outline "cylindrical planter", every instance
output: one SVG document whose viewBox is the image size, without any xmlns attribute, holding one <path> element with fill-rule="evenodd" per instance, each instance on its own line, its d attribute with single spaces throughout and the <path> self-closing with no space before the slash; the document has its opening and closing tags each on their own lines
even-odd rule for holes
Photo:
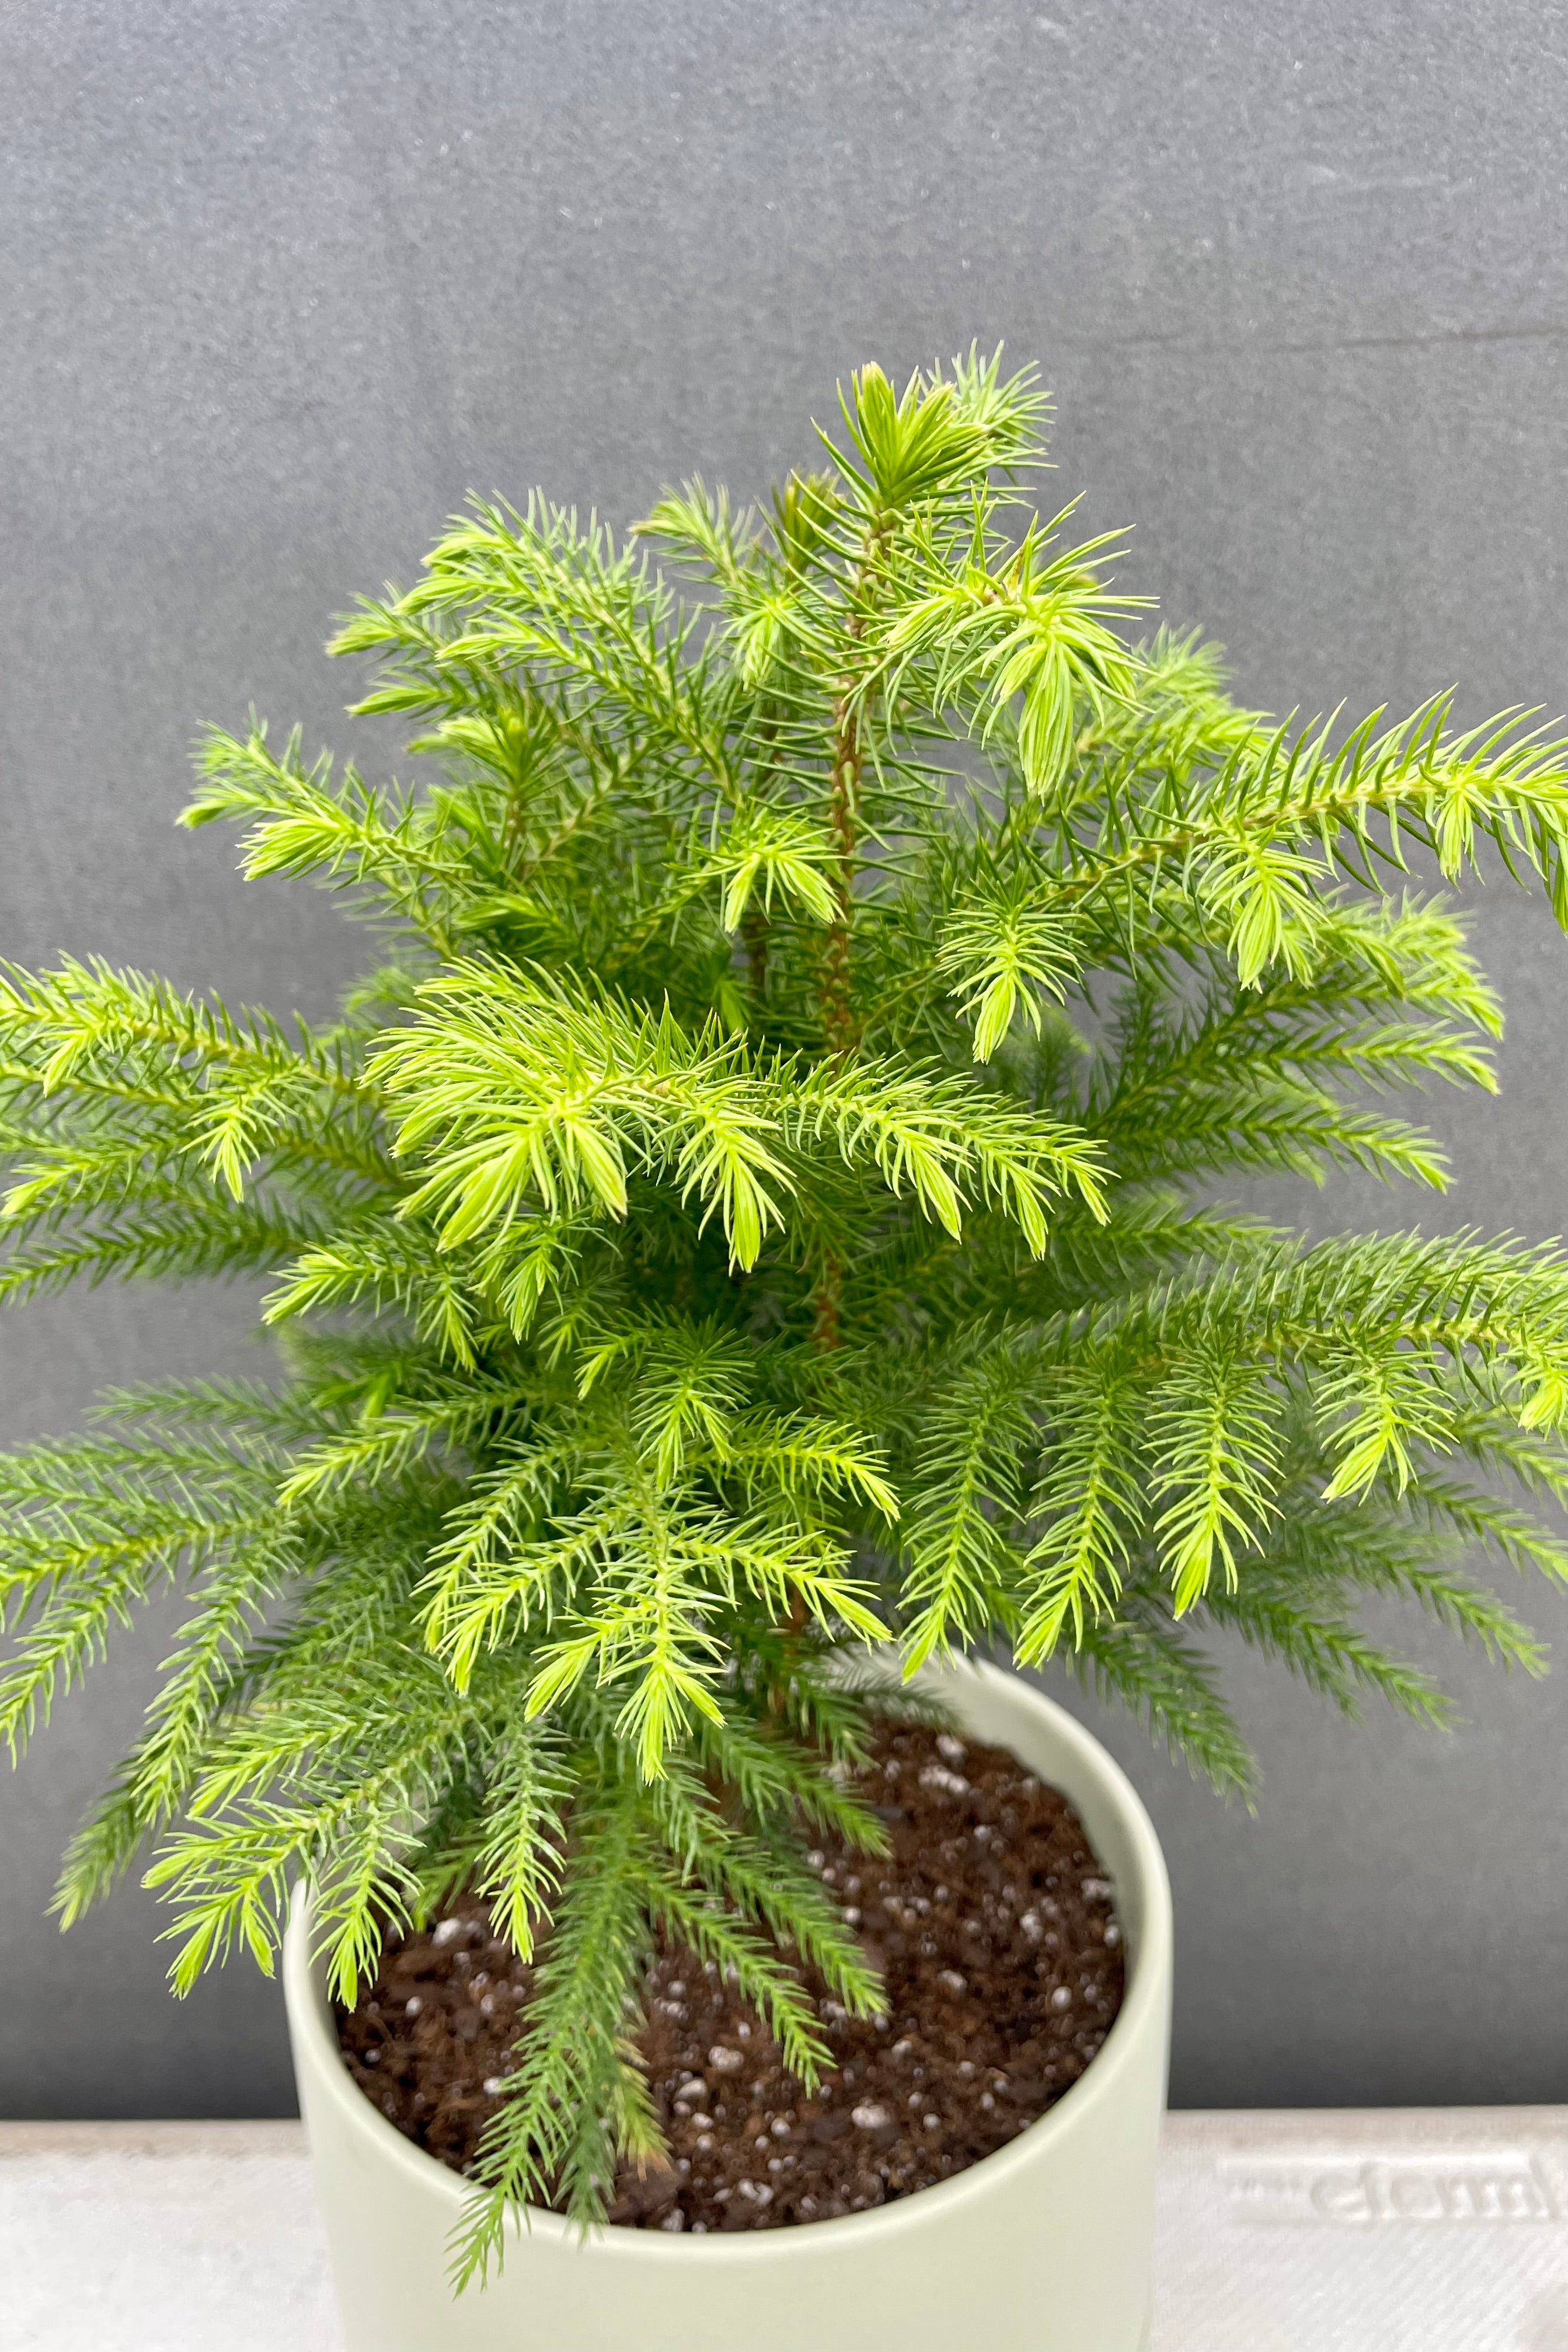
<svg viewBox="0 0 1568 2352">
<path fill-rule="evenodd" d="M 1172 1979 L 1172 1906 L 1163 1856 L 1144 1808 L 1115 1761 L 1074 1719 L 1018 1678 L 984 1665 L 947 1670 L 941 1686 L 973 1738 L 1007 1748 L 1074 1804 L 1113 1886 L 1129 1961 L 1126 1999 L 1104 2045 L 1080 2079 L 1048 2113 L 998 2152 L 944 2182 L 879 2208 L 810 2225 L 703 2237 L 609 2227 L 587 2238 L 551 2211 L 521 2214 L 500 2277 L 455 2299 L 447 2284 L 449 2245 L 466 2193 L 460 2178 L 407 2141 L 359 2092 L 341 2057 L 319 1964 L 310 1962 L 308 1904 L 297 1904 L 286 1943 L 284 1975 L 298 2084 L 350 2352 L 1134 2352 L 1148 2341 L 1156 2153 L 1165 2085 Z"/>
</svg>

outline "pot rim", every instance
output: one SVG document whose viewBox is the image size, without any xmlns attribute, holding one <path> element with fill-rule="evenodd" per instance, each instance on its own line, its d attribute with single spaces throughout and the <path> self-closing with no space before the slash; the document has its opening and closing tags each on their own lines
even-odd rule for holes
<svg viewBox="0 0 1568 2352">
<path fill-rule="evenodd" d="M 1054 1733 L 1119 1811 L 1129 1842 L 1142 1916 L 1127 1993 L 1104 2042 L 1079 2080 L 1041 2116 L 1004 2147 L 949 2179 L 879 2207 L 780 2230 L 737 2232 L 665 2232 L 605 2225 L 588 2233 L 564 2216 L 530 2205 L 516 2209 L 513 2231 L 563 2242 L 575 2238 L 594 2256 L 654 2264 L 776 2261 L 789 2250 L 779 2241 L 801 2241 L 800 2254 L 831 2230 L 836 2246 L 908 2231 L 940 2200 L 948 2212 L 1043 2158 L 1099 2105 L 1111 2101 L 1168 1998 L 1173 1937 L 1171 1892 L 1163 1855 L 1152 1821 L 1131 1780 L 1104 1746 L 1068 1712 L 1021 1677 L 984 1661 L 951 1661 L 942 1674 L 992 1683 L 1048 1717 Z M 368 2133 L 380 2156 L 447 2205 L 455 2227 L 474 2190 L 471 2183 L 406 2138 L 361 2092 L 342 2060 L 319 1968 L 310 1951 L 309 1884 L 296 1884 L 283 1948 L 283 1981 L 292 2032 L 315 2060 L 315 2083 L 353 2128 Z"/>
</svg>

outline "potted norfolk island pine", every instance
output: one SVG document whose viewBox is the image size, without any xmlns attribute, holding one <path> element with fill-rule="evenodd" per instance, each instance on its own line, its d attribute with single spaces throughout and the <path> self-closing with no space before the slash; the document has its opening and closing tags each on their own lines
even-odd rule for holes
<svg viewBox="0 0 1568 2352">
<path fill-rule="evenodd" d="M 1214 1203 L 1226 1178 L 1355 1165 L 1440 1188 L 1441 1155 L 1385 1103 L 1394 1085 L 1485 1084 L 1499 1013 L 1454 913 L 1406 886 L 1409 844 L 1458 879 L 1484 840 L 1568 908 L 1568 774 L 1560 747 L 1506 726 L 1456 734 L 1441 704 L 1334 737 L 1237 708 L 1212 650 L 1161 634 L 1136 645 L 1100 540 L 1074 547 L 1030 509 L 1043 404 L 1030 379 L 973 358 L 894 391 L 875 367 L 856 376 L 816 465 L 744 513 L 695 482 L 660 502 L 627 546 L 549 506 L 474 508 L 407 593 L 365 603 L 335 643 L 379 665 L 360 711 L 404 717 L 423 782 L 378 787 L 253 730 L 208 739 L 189 823 L 239 819 L 248 875 L 312 875 L 374 918 L 375 955 L 333 1025 L 286 1024 L 94 964 L 5 981 L 7 1297 L 84 1277 L 261 1276 L 279 1370 L 268 1381 L 154 1383 L 108 1397 L 92 1430 L 5 1459 L 4 1578 L 16 1632 L 2 1700 L 14 1745 L 154 1586 L 180 1580 L 186 1612 L 142 1738 L 68 1853 L 58 1902 L 68 1923 L 138 1857 L 173 1904 L 178 1985 L 238 1945 L 268 1967 L 287 1924 L 290 2024 L 352 2344 L 488 2346 L 1134 2346 L 1144 2329 L 1170 1969 L 1168 1895 L 1148 1821 L 1109 1757 L 1031 1684 L 973 1655 L 1067 1669 L 1123 1702 L 1224 1791 L 1246 1788 L 1248 1762 L 1211 1669 L 1218 1635 L 1262 1647 L 1350 1711 L 1365 1692 L 1438 1717 L 1440 1694 L 1357 1626 L 1363 1600 L 1399 1594 L 1507 1663 L 1538 1664 L 1529 1633 L 1455 1562 L 1476 1546 L 1560 1575 L 1563 1552 L 1516 1497 L 1568 1486 L 1568 1266 L 1520 1242 L 1358 1234 L 1311 1244 Z"/>
</svg>

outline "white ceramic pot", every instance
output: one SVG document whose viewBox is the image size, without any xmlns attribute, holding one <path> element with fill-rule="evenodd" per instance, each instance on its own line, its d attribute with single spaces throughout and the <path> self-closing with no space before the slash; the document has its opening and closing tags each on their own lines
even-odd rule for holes
<svg viewBox="0 0 1568 2352">
<path fill-rule="evenodd" d="M 562 2217 L 534 2210 L 521 2217 L 499 2279 L 454 2299 L 447 2284 L 448 2246 L 466 2191 L 458 2176 L 414 2147 L 363 2096 L 341 2059 L 319 1965 L 310 1963 L 308 1905 L 297 1904 L 286 1943 L 284 1973 L 293 2053 L 349 2352 L 1133 2352 L 1148 2341 L 1156 2149 L 1164 2098 L 1172 1980 L 1171 1896 L 1160 1847 L 1142 1804 L 1112 1758 L 1070 1717 L 1018 1678 L 983 1664 L 944 1673 L 944 1694 L 974 1738 L 1007 1748 L 1072 1801 L 1111 1881 L 1127 1945 L 1128 1994 L 1103 2047 L 1081 2078 L 1048 2113 L 998 2152 L 948 2180 L 881 2208 L 805 2226 L 707 2237 L 609 2228 L 584 2241 Z"/>
</svg>

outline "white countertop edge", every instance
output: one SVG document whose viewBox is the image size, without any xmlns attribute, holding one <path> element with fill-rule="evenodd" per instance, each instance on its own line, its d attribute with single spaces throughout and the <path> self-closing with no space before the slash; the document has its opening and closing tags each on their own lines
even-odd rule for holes
<svg viewBox="0 0 1568 2352">
<path fill-rule="evenodd" d="M 1181 2111 L 1167 2117 L 1161 2162 L 1154 2352 L 1568 2352 L 1568 2105 L 1460 2108 Z M 6 2352 L 336 2352 L 339 2340 L 302 2126 L 294 2120 L 0 2122 L 0 2244 L 5 2271 Z"/>
</svg>

